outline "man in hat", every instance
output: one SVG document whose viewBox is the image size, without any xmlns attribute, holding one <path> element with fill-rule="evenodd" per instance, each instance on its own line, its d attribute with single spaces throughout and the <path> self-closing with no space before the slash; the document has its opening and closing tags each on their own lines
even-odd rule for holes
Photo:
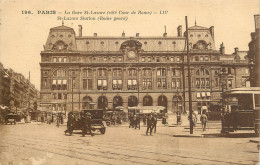
<svg viewBox="0 0 260 165">
<path fill-rule="evenodd" d="M 153 127 L 152 130 L 154 127 L 154 133 L 156 133 L 157 117 L 156 111 L 152 116 Z"/>
<path fill-rule="evenodd" d="M 150 135 L 152 135 L 153 123 L 152 119 L 153 117 L 151 113 L 147 118 L 147 125 L 146 136 L 148 133 L 148 131 L 150 131 Z"/>
<path fill-rule="evenodd" d="M 91 115 L 88 111 L 85 115 L 84 113 L 83 125 L 82 136 L 86 136 L 84 135 L 88 132 L 90 132 L 91 136 L 95 136 L 94 135 L 91 130 Z"/>
<path fill-rule="evenodd" d="M 67 127 L 67 131 L 66 129 L 65 134 L 68 133 L 71 135 L 73 131 L 73 122 L 72 124 L 74 117 L 72 112 L 69 112 L 68 115 Z"/>
</svg>

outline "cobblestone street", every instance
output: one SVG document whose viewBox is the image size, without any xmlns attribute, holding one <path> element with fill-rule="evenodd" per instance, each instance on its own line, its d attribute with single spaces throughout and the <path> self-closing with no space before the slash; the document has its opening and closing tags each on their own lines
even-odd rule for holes
<svg viewBox="0 0 260 165">
<path fill-rule="evenodd" d="M 96 131 L 94 138 L 89 135 L 82 137 L 80 131 L 76 132 L 71 136 L 64 136 L 65 125 L 57 127 L 53 124 L 50 125 L 38 123 L 26 123 L 28 124 L 4 125 L 0 125 L 0 132 L 1 136 L 0 143 L 0 159 L 1 165 L 8 164 L 21 165 L 34 164 L 32 165 L 51 164 L 66 164 L 70 165 L 75 164 L 149 164 L 257 164 L 258 160 L 258 151 L 256 143 L 249 143 L 250 139 L 259 139 L 248 134 L 242 138 L 215 137 L 207 138 L 185 137 L 173 137 L 173 135 L 182 132 L 186 132 L 190 131 L 183 126 L 177 127 L 168 127 L 161 125 L 158 126 L 157 131 L 153 136 L 145 136 L 146 127 L 142 127 L 138 130 L 128 128 L 126 124 L 121 126 L 114 126 L 108 127 L 106 133 L 103 135 Z M 200 127 L 194 130 L 195 133 L 201 131 Z"/>
</svg>

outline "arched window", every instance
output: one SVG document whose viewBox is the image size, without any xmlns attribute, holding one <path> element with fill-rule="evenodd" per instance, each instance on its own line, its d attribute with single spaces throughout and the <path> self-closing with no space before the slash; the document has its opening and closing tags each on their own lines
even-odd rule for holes
<svg viewBox="0 0 260 165">
<path fill-rule="evenodd" d="M 119 106 L 123 106 L 123 100 L 121 96 L 115 96 L 113 99 L 113 109 L 114 109 Z"/>
<path fill-rule="evenodd" d="M 103 109 L 107 108 L 108 102 L 107 97 L 103 96 L 100 96 L 98 99 L 98 109 Z"/>
<path fill-rule="evenodd" d="M 67 76 L 67 72 L 65 70 L 61 69 L 56 69 L 58 70 L 53 71 L 53 76 L 56 77 L 66 77 Z"/>
<path fill-rule="evenodd" d="M 92 104 L 91 106 L 92 98 L 89 96 L 85 96 L 82 101 L 83 101 L 82 108 L 83 109 L 93 109 Z"/>
<path fill-rule="evenodd" d="M 144 95 L 143 102 L 143 106 L 152 106 L 153 104 L 153 100 L 151 96 L 147 95 L 145 97 Z"/>
<path fill-rule="evenodd" d="M 128 97 L 128 107 L 133 107 L 138 105 L 138 101 L 137 97 L 132 95 L 133 96 Z"/>
<path fill-rule="evenodd" d="M 163 95 L 162 95 L 158 97 L 158 106 L 162 106 L 165 107 L 164 113 L 167 113 L 167 109 L 168 105 L 167 97 Z"/>
</svg>

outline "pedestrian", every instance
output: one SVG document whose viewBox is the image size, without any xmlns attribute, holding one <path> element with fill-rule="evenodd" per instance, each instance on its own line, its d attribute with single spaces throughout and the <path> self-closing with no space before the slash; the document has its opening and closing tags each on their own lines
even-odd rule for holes
<svg viewBox="0 0 260 165">
<path fill-rule="evenodd" d="M 87 111 L 85 118 L 84 116 L 83 127 L 82 135 L 85 136 L 86 133 L 89 132 L 90 132 L 91 136 L 94 136 L 93 132 L 92 134 L 92 130 L 91 121 L 92 123 L 91 118 L 91 114 L 88 112 Z"/>
<path fill-rule="evenodd" d="M 153 117 L 151 113 L 147 118 L 147 127 L 146 134 L 147 136 L 149 131 L 151 136 L 152 135 L 153 123 L 152 119 Z"/>
<path fill-rule="evenodd" d="M 166 125 L 166 123 L 167 123 L 165 114 L 163 114 L 162 120 L 162 124 Z"/>
<path fill-rule="evenodd" d="M 157 114 L 155 112 L 152 116 L 153 128 L 151 129 L 154 129 L 154 133 L 156 133 L 157 121 Z"/>
<path fill-rule="evenodd" d="M 45 122 L 44 121 L 44 117 L 42 113 L 41 115 L 41 123 Z"/>
<path fill-rule="evenodd" d="M 207 119 L 206 111 L 203 111 L 201 116 L 200 119 L 202 126 L 203 131 L 206 131 L 206 127 L 208 122 L 208 117 Z"/>
<path fill-rule="evenodd" d="M 145 114 L 144 113 L 143 120 L 143 124 L 146 125 L 146 118 L 147 118 Z"/>
<path fill-rule="evenodd" d="M 133 126 L 132 123 L 133 125 L 133 118 L 132 114 L 130 114 L 129 119 L 129 128 Z"/>
<path fill-rule="evenodd" d="M 68 115 L 67 128 L 67 130 L 63 132 L 65 132 L 65 134 L 68 133 L 71 135 L 73 131 L 73 122 L 74 118 L 73 120 L 74 117 L 72 112 L 69 112 Z"/>
<path fill-rule="evenodd" d="M 140 129 L 140 119 L 139 115 L 136 115 L 135 124 L 135 129 L 138 128 Z"/>
</svg>

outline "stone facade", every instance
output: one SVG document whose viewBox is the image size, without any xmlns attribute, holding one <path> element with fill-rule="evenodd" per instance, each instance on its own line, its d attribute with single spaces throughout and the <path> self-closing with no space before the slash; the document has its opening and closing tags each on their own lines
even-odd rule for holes
<svg viewBox="0 0 260 165">
<path fill-rule="evenodd" d="M 51 28 L 44 49 L 41 53 L 41 106 L 46 108 L 46 110 L 63 111 L 79 110 L 91 108 L 114 108 L 118 106 L 123 106 L 126 112 L 128 106 L 145 105 L 158 105 L 165 106 L 168 112 L 176 112 L 177 109 L 188 110 L 187 56 L 186 55 L 185 37 L 187 33 L 182 31 L 182 26 L 177 27 L 177 36 L 167 36 L 166 31 L 162 36 L 150 37 L 141 37 L 139 33 L 132 37 L 127 37 L 124 31 L 120 37 L 99 37 L 95 32 L 94 36 L 82 36 L 82 26 L 79 24 L 79 35 L 77 36 L 72 28 L 63 25 L 53 28 Z M 191 60 L 191 73 L 193 109 L 200 111 L 201 107 L 220 103 L 220 93 L 225 89 L 245 86 L 249 77 L 247 52 L 240 51 L 236 48 L 234 53 L 227 55 L 223 44 L 221 44 L 220 50 L 216 50 L 214 38 L 214 27 L 207 28 L 195 25 L 189 28 L 189 44 Z"/>
<path fill-rule="evenodd" d="M 39 92 L 35 87 L 33 84 L 31 84 L 29 80 L 25 78 L 22 74 L 16 72 L 11 69 L 5 69 L 1 63 L 1 88 L 2 86 L 0 96 L 1 100 L 0 101 L 0 105 L 3 105 L 8 107 L 13 111 L 22 111 L 28 108 L 28 107 L 32 109 L 33 109 L 35 103 L 39 104 L 38 103 L 38 100 Z"/>
</svg>

